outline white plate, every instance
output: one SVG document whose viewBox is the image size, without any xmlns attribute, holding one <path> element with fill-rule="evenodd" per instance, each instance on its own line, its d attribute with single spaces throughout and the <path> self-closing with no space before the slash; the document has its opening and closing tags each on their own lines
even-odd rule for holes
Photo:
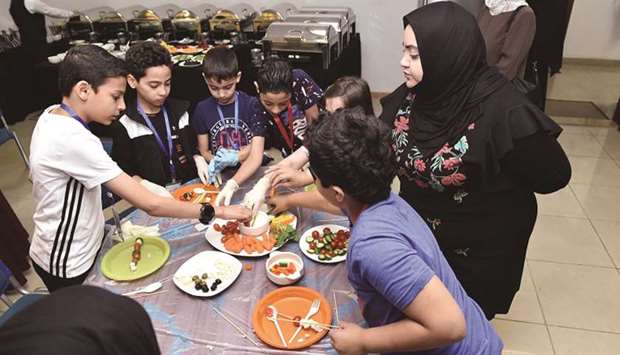
<svg viewBox="0 0 620 355">
<path fill-rule="evenodd" d="M 307 237 L 312 235 L 312 231 L 317 231 L 322 234 L 323 228 L 330 228 L 334 234 L 340 230 L 350 231 L 347 227 L 342 226 L 333 224 L 326 224 L 313 227 L 307 230 L 300 238 L 299 242 L 299 246 L 304 255 L 310 259 L 317 262 L 322 263 L 330 264 L 334 263 L 338 263 L 346 260 L 347 254 L 336 256 L 330 260 L 320 260 L 317 254 L 312 254 L 308 252 L 309 248 L 309 243 L 305 241 Z"/>
<path fill-rule="evenodd" d="M 210 244 L 216 249 L 222 252 L 232 255 L 246 257 L 261 257 L 269 254 L 269 253 L 282 247 L 282 245 L 271 250 L 266 250 L 261 253 L 252 253 L 250 254 L 242 250 L 240 253 L 234 253 L 227 250 L 226 249 L 221 241 L 223 235 L 219 232 L 214 229 L 214 224 L 224 225 L 229 221 L 222 219 L 213 219 L 205 233 L 205 237 L 209 244 Z M 290 224 L 295 230 L 297 226 L 297 216 Z"/>
<path fill-rule="evenodd" d="M 212 297 L 222 292 L 230 286 L 237 278 L 240 274 L 242 269 L 242 265 L 240 261 L 230 255 L 215 251 L 204 251 L 188 259 L 176 272 L 173 277 L 173 281 L 178 288 L 191 295 L 199 297 Z M 192 276 L 196 275 L 200 276 L 206 272 L 209 276 L 206 283 L 210 286 L 218 277 L 222 281 L 215 291 L 204 292 L 200 290 L 195 290 L 195 284 L 192 280 Z M 220 274 L 223 270 L 226 274 L 225 276 Z"/>
</svg>

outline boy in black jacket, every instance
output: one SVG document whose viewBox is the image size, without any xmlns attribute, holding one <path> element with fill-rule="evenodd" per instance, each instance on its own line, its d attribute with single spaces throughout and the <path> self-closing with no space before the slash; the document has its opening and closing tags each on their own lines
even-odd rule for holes
<svg viewBox="0 0 620 355">
<path fill-rule="evenodd" d="M 168 51 L 156 42 L 145 42 L 131 47 L 126 54 L 126 63 L 129 73 L 127 79 L 129 86 L 136 91 L 136 99 L 127 100 L 127 109 L 119 120 L 114 139 L 112 157 L 124 171 L 133 176 L 138 176 L 161 186 L 191 180 L 197 176 L 194 155 L 202 159 L 196 149 L 195 134 L 189 123 L 188 102 L 175 99 L 168 98 L 171 86 L 172 64 Z"/>
</svg>

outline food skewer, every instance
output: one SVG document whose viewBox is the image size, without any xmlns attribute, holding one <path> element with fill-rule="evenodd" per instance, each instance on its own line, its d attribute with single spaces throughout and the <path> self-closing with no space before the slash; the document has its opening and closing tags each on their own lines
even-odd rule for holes
<svg viewBox="0 0 620 355">
<path fill-rule="evenodd" d="M 144 242 L 143 238 L 139 237 L 135 240 L 133 247 L 132 255 L 132 259 L 129 265 L 131 271 L 134 272 L 137 270 L 137 265 L 139 261 L 141 258 L 141 248 Z"/>
<path fill-rule="evenodd" d="M 210 303 L 210 307 L 219 315 L 231 325 L 241 334 L 243 338 L 245 338 L 253 344 L 258 347 L 260 347 L 260 346 L 257 342 L 252 339 L 238 326 L 231 320 L 226 316 L 225 317 L 224 313 L 219 310 L 214 306 Z"/>
</svg>

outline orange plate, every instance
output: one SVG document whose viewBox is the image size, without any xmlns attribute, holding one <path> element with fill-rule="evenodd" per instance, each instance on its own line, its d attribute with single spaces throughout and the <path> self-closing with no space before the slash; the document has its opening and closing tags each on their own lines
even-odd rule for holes
<svg viewBox="0 0 620 355">
<path fill-rule="evenodd" d="M 308 347 L 319 341 L 327 334 L 327 329 L 317 333 L 311 329 L 302 329 L 293 341 L 285 348 L 280 339 L 274 323 L 267 319 L 265 312 L 267 306 L 272 305 L 276 308 L 279 314 L 285 314 L 293 317 L 298 316 L 302 318 L 305 317 L 314 299 L 320 299 L 321 305 L 318 313 L 311 318 L 320 323 L 331 324 L 332 316 L 331 306 L 325 298 L 315 290 L 304 287 L 283 287 L 275 290 L 264 296 L 257 304 L 254 309 L 252 317 L 252 322 L 255 334 L 264 342 L 273 347 L 283 349 L 300 349 Z M 294 323 L 285 321 L 278 321 L 285 340 L 288 342 L 296 330 Z M 304 339 L 300 343 L 298 339 Z M 307 333 L 309 337 L 305 336 Z"/>
<path fill-rule="evenodd" d="M 185 193 L 189 192 L 193 192 L 194 188 L 201 188 L 205 190 L 212 191 L 219 191 L 214 185 L 205 185 L 201 183 L 196 183 L 198 184 L 193 184 L 182 186 L 176 190 L 172 194 L 175 199 L 183 201 L 182 197 Z M 207 196 L 211 198 L 210 202 L 214 202 L 218 194 L 208 194 Z M 195 195 L 194 198 L 195 198 L 199 195 Z"/>
</svg>

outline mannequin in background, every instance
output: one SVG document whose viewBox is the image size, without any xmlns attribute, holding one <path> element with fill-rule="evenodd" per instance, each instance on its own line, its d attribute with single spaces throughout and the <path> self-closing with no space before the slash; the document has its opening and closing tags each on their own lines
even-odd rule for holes
<svg viewBox="0 0 620 355">
<path fill-rule="evenodd" d="M 511 80 L 517 77 L 523 78 L 528 54 L 536 32 L 536 21 L 534 13 L 525 0 L 486 0 L 484 5 L 478 17 L 478 23 L 486 44 L 487 58 L 488 64 L 496 66 L 501 73 Z"/>
<path fill-rule="evenodd" d="M 50 6 L 39 0 L 11 0 L 9 11 L 19 31 L 23 47 L 29 61 L 33 64 L 39 63 L 47 58 L 47 37 L 45 25 L 45 16 L 61 18 L 68 18 L 75 15 L 73 11 L 56 8 Z"/>
</svg>

